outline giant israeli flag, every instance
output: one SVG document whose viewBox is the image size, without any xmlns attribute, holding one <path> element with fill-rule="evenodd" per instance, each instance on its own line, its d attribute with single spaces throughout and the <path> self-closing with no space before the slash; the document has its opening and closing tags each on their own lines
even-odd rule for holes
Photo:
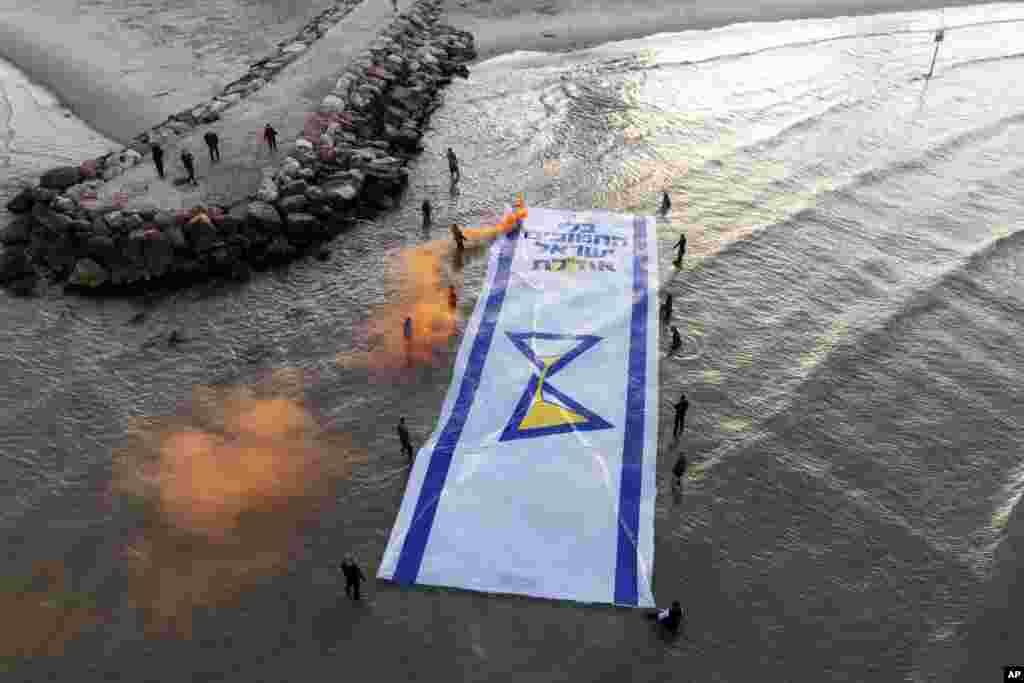
<svg viewBox="0 0 1024 683">
<path fill-rule="evenodd" d="M 658 407 L 655 220 L 603 212 L 585 213 L 531 208 L 522 228 L 500 238 L 492 245 L 486 285 L 465 333 L 436 431 L 419 452 L 378 575 L 403 584 L 414 583 L 596 603 L 652 607 L 653 530 Z"/>
</svg>

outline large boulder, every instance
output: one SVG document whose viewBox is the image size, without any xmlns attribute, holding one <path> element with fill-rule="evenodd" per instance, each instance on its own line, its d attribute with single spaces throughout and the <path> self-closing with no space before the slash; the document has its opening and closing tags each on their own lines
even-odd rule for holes
<svg viewBox="0 0 1024 683">
<path fill-rule="evenodd" d="M 288 214 L 297 213 L 302 211 L 306 208 L 308 201 L 303 193 L 286 197 L 280 201 L 278 205 L 283 213 Z"/>
<path fill-rule="evenodd" d="M 192 249 L 197 252 L 202 252 L 211 248 L 214 243 L 218 241 L 218 233 L 212 222 L 206 214 L 200 213 L 189 221 L 184 227 L 185 234 Z"/>
<path fill-rule="evenodd" d="M 305 180 L 297 179 L 286 184 L 280 191 L 280 197 L 288 197 L 292 195 L 300 195 L 305 193 L 309 186 L 309 185 Z"/>
<path fill-rule="evenodd" d="M 7 245 L 22 244 L 28 242 L 31 234 L 32 226 L 32 220 L 26 216 L 19 216 L 12 221 L 2 230 L 0 230 L 0 244 Z"/>
<path fill-rule="evenodd" d="M 272 237 L 280 234 L 282 229 L 282 219 L 276 208 L 271 204 L 259 200 L 248 204 L 246 208 L 246 234 L 256 241 L 260 241 L 260 238 Z"/>
<path fill-rule="evenodd" d="M 24 246 L 19 245 L 12 246 L 0 246 L 0 284 L 8 284 L 23 277 L 29 273 L 31 269 Z"/>
<path fill-rule="evenodd" d="M 61 191 L 78 183 L 83 180 L 79 167 L 73 166 L 62 166 L 47 171 L 40 177 L 40 187 Z"/>
<path fill-rule="evenodd" d="M 319 220 L 313 215 L 306 213 L 292 213 L 287 216 L 287 225 L 286 229 L 288 238 L 293 242 L 302 243 L 308 243 L 314 241 L 321 228 Z"/>
<path fill-rule="evenodd" d="M 284 236 L 277 236 L 271 242 L 266 251 L 266 257 L 268 261 L 279 263 L 293 259 L 297 253 L 296 249 Z"/>
<path fill-rule="evenodd" d="M 94 234 L 88 238 L 85 247 L 85 251 L 88 257 L 102 264 L 109 264 L 117 261 L 119 257 L 116 246 L 113 239 L 108 236 Z"/>
<path fill-rule="evenodd" d="M 110 280 L 110 274 L 107 269 L 95 261 L 89 258 L 78 259 L 68 280 L 68 284 L 75 287 L 92 288 L 98 287 L 104 284 Z"/>
<path fill-rule="evenodd" d="M 169 272 L 174 263 L 174 248 L 169 238 L 160 231 L 147 231 L 144 249 L 144 260 L 146 270 L 154 277 L 160 277 Z"/>
<path fill-rule="evenodd" d="M 25 188 L 8 202 L 6 206 L 7 210 L 13 213 L 25 213 L 30 211 L 35 201 L 34 197 L 33 188 Z"/>
</svg>

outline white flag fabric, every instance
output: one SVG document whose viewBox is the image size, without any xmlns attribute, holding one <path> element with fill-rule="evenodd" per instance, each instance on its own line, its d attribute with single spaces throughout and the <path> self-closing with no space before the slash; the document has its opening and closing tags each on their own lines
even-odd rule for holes
<svg viewBox="0 0 1024 683">
<path fill-rule="evenodd" d="M 377 576 L 403 584 L 423 584 L 585 602 L 650 607 L 658 413 L 658 368 L 657 263 L 654 219 L 598 211 L 585 213 L 531 208 L 522 227 L 497 239 L 491 248 L 487 281 L 458 353 L 452 381 L 435 431 L 419 452 Z"/>
</svg>

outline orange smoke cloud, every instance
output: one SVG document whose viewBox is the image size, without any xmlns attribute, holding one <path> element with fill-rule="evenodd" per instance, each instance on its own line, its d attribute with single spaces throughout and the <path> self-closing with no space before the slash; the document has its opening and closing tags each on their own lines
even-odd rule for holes
<svg viewBox="0 0 1024 683">
<path fill-rule="evenodd" d="M 7 626 L 0 638 L 0 672 L 3 671 L 5 661 L 42 656 L 62 656 L 66 644 L 73 639 L 84 629 L 100 621 L 104 614 L 96 606 L 91 596 L 69 592 L 67 579 L 62 562 L 37 562 L 30 577 L 5 580 L 0 588 L 0 611 Z"/>
<path fill-rule="evenodd" d="M 125 556 L 130 566 L 130 593 L 133 603 L 148 614 L 147 625 L 153 630 L 171 628 L 188 633 L 193 607 L 225 603 L 263 576 L 284 570 L 290 562 L 299 525 L 311 518 L 338 478 L 345 475 L 354 463 L 366 459 L 340 436 L 326 433 L 305 407 L 294 374 L 278 372 L 265 386 L 220 388 L 197 387 L 184 415 L 137 420 L 130 429 L 128 446 L 115 456 L 115 490 L 139 503 L 145 522 L 139 538 L 128 547 Z"/>
<path fill-rule="evenodd" d="M 379 308 L 367 324 L 365 330 L 366 343 L 371 347 L 367 353 L 340 353 L 337 360 L 341 366 L 389 370 L 433 363 L 436 352 L 445 348 L 457 332 L 458 312 L 449 303 L 449 286 L 458 290 L 457 275 L 446 271 L 445 260 L 453 256 L 454 243 L 446 239 L 404 249 L 397 254 L 392 285 L 396 291 L 392 298 L 393 302 Z M 489 241 L 514 229 L 528 214 L 521 195 L 517 200 L 517 206 L 494 225 L 462 229 L 468 251 L 484 245 Z M 407 338 L 403 332 L 406 318 L 411 318 L 411 337 Z"/>
</svg>

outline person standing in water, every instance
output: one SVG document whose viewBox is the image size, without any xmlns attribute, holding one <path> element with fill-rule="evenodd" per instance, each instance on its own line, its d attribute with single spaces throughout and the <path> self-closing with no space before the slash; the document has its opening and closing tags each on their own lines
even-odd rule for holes
<svg viewBox="0 0 1024 683">
<path fill-rule="evenodd" d="M 674 464 L 672 472 L 674 477 L 673 482 L 673 487 L 677 490 L 681 490 L 683 478 L 686 472 L 687 464 L 686 459 L 684 454 L 680 454 L 675 464 Z"/>
<path fill-rule="evenodd" d="M 456 248 L 457 252 L 463 252 L 465 245 L 465 239 L 464 235 L 456 223 L 452 223 L 450 227 L 453 239 L 456 244 Z"/>
<path fill-rule="evenodd" d="M 685 416 L 689 406 L 689 403 L 684 392 L 675 406 L 675 418 L 673 434 L 674 438 L 678 438 L 684 429 L 685 425 Z"/>
<path fill-rule="evenodd" d="M 674 264 L 677 268 L 680 266 L 686 251 L 686 235 L 682 234 L 678 242 L 672 246 L 678 250 L 678 252 Z"/>
<path fill-rule="evenodd" d="M 424 199 L 421 208 L 423 219 L 423 227 L 425 228 L 429 227 L 432 223 L 432 207 L 428 199 Z"/>
<path fill-rule="evenodd" d="M 682 341 L 681 336 L 677 327 L 673 326 L 671 328 L 672 333 L 671 350 L 673 353 L 679 349 L 682 345 Z"/>
<path fill-rule="evenodd" d="M 660 311 L 661 322 L 663 326 L 668 325 L 671 319 L 673 306 L 673 297 L 671 294 L 667 294 Z"/>
<path fill-rule="evenodd" d="M 402 453 L 407 455 L 410 462 L 412 462 L 414 455 L 414 450 L 411 441 L 410 434 L 405 424 L 405 418 L 402 416 L 396 429 L 400 440 Z"/>
<path fill-rule="evenodd" d="M 152 149 L 152 155 L 154 164 L 158 174 L 161 179 L 165 178 L 164 165 L 164 149 L 158 144 L 153 142 Z"/>
<path fill-rule="evenodd" d="M 660 211 L 663 216 L 667 215 L 671 209 L 671 200 L 666 190 L 663 194 Z"/>
<path fill-rule="evenodd" d="M 355 562 L 354 558 L 350 555 L 346 555 L 344 561 L 341 563 L 340 568 L 345 578 L 346 583 L 345 588 L 346 595 L 357 601 L 360 600 L 360 584 L 366 578 L 359 566 Z"/>
<path fill-rule="evenodd" d="M 461 177 L 457 158 L 453 150 L 449 147 L 446 154 L 448 161 L 452 184 L 458 183 Z"/>
</svg>

